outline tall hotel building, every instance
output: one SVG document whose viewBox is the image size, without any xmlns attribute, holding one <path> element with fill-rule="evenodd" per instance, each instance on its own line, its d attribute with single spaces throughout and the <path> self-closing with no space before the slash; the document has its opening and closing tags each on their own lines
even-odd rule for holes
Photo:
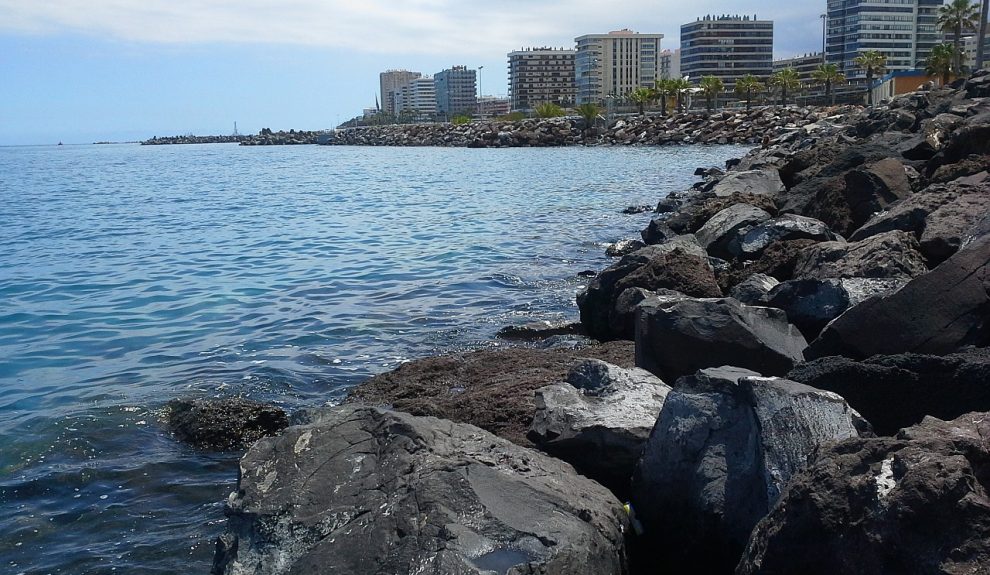
<svg viewBox="0 0 990 575">
<path fill-rule="evenodd" d="M 477 72 L 473 69 L 469 69 L 465 66 L 455 66 L 435 74 L 434 78 L 437 112 L 440 117 L 448 119 L 458 114 L 473 115 L 477 110 Z"/>
<path fill-rule="evenodd" d="M 660 65 L 660 47 L 663 34 L 641 34 L 626 29 L 603 34 L 584 35 L 576 38 L 575 72 L 576 76 L 576 103 L 602 103 L 606 97 L 622 97 L 638 87 L 653 87 L 655 80 L 661 78 Z"/>
<path fill-rule="evenodd" d="M 508 53 L 508 74 L 510 110 L 515 111 L 531 111 L 537 104 L 549 102 L 564 106 L 573 105 L 575 98 L 575 50 L 545 48 L 533 48 Z"/>
<path fill-rule="evenodd" d="M 418 119 L 431 119 L 436 115 L 437 103 L 434 79 L 430 77 L 419 77 L 400 87 L 394 94 L 395 114 L 408 116 Z"/>
<path fill-rule="evenodd" d="M 854 59 L 863 52 L 871 50 L 879 51 L 887 57 L 886 71 L 899 71 L 923 68 L 932 48 L 941 41 L 937 27 L 937 13 L 944 0 L 827 0 L 826 60 L 837 65 L 847 78 L 863 78 L 866 72 L 855 65 Z"/>
<path fill-rule="evenodd" d="M 723 15 L 719 16 L 706 16 L 695 21 L 681 26 L 680 36 L 681 48 L 681 74 L 689 76 L 690 81 L 696 83 L 704 76 L 715 76 L 723 81 L 727 90 L 731 91 L 738 79 L 748 74 L 764 79 L 772 74 L 773 48 L 773 20 L 759 20 L 754 16 Z"/>
</svg>

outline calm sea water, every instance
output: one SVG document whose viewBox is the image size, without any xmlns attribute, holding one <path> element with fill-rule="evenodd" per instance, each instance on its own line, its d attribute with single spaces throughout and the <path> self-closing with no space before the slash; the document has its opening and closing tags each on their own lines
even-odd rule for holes
<svg viewBox="0 0 990 575">
<path fill-rule="evenodd" d="M 236 483 L 236 456 L 199 451 L 175 442 L 162 427 L 161 407 L 174 397 L 238 395 L 274 402 L 288 408 L 338 402 L 349 386 L 409 359 L 455 350 L 501 345 L 492 339 L 500 326 L 535 320 L 575 319 L 574 295 L 585 283 L 576 273 L 606 266 L 603 244 L 638 234 L 650 215 L 621 215 L 624 205 L 654 204 L 663 194 L 690 186 L 696 166 L 717 165 L 746 151 L 739 147 L 470 150 L 465 149 L 297 147 L 247 148 L 229 145 L 152 147 L 117 145 L 0 148 L 0 573 L 208 573 L 215 538 L 223 529 L 222 502 Z"/>
</svg>

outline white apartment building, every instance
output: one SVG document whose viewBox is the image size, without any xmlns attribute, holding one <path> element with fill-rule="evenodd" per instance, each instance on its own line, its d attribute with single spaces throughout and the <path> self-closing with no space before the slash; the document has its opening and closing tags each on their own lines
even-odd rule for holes
<svg viewBox="0 0 990 575">
<path fill-rule="evenodd" d="M 675 79 L 681 77 L 681 48 L 673 50 L 663 50 L 660 54 L 660 78 Z"/>
<path fill-rule="evenodd" d="M 652 87 L 656 79 L 661 78 L 660 63 L 660 47 L 663 34 L 642 34 L 625 29 L 604 34 L 584 35 L 576 38 L 575 77 L 577 103 L 603 103 L 608 98 L 621 98 L 638 87 Z"/>
<path fill-rule="evenodd" d="M 434 78 L 426 76 L 414 79 L 395 92 L 395 115 L 400 116 L 407 116 L 419 119 L 432 119 L 436 114 L 437 104 Z"/>
<path fill-rule="evenodd" d="M 879 51 L 886 56 L 886 71 L 893 72 L 923 68 L 934 45 L 940 42 L 941 37 L 937 29 L 937 11 L 943 4 L 943 0 L 827 0 L 826 60 L 837 65 L 849 79 L 865 77 L 865 71 L 856 66 L 854 59 L 863 52 L 873 50 Z"/>
<path fill-rule="evenodd" d="M 395 95 L 401 88 L 414 80 L 422 77 L 422 73 L 405 70 L 390 70 L 380 73 L 380 90 L 382 111 L 387 114 L 396 115 L 396 106 Z"/>
</svg>

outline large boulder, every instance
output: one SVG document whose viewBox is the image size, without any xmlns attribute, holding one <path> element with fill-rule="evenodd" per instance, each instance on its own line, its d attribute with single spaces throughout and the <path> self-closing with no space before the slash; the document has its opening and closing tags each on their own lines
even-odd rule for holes
<svg viewBox="0 0 990 575">
<path fill-rule="evenodd" d="M 564 380 L 573 364 L 584 357 L 598 359 L 623 367 L 634 367 L 634 345 L 627 341 L 618 341 L 572 349 L 537 349 L 518 347 L 503 349 L 490 349 L 419 359 L 405 363 L 394 370 L 374 376 L 350 390 L 346 402 L 387 406 L 416 415 L 433 416 L 475 425 L 518 444 L 529 447 L 533 444 L 526 438 L 535 407 L 532 393 L 549 382 Z"/>
<path fill-rule="evenodd" d="M 845 185 L 844 192 L 850 215 L 851 229 L 859 227 L 875 213 L 911 194 L 911 187 L 902 162 L 892 158 L 887 158 L 858 169 L 852 170 L 845 175 Z"/>
<path fill-rule="evenodd" d="M 711 190 L 716 196 L 725 197 L 738 193 L 773 196 L 785 192 L 786 188 L 781 180 L 779 172 L 775 169 L 763 169 L 759 170 L 736 171 L 728 173 L 717 182 Z"/>
<path fill-rule="evenodd" d="M 805 249 L 818 243 L 814 240 L 785 240 L 771 243 L 763 252 L 757 260 L 739 263 L 730 270 L 718 275 L 719 284 L 725 292 L 755 274 L 764 274 L 770 276 L 779 281 L 785 281 L 793 278 L 795 266 L 802 258 Z"/>
<path fill-rule="evenodd" d="M 966 233 L 990 211 L 990 181 L 973 184 L 962 182 L 934 185 L 902 201 L 872 218 L 852 235 L 851 239 L 858 240 L 893 230 L 902 230 L 914 234 L 919 241 L 919 249 L 931 267 L 935 267 L 958 250 Z"/>
<path fill-rule="evenodd" d="M 772 197 L 768 196 L 748 193 L 735 193 L 725 197 L 715 197 L 708 193 L 696 197 L 693 201 L 682 206 L 674 213 L 667 218 L 664 222 L 669 229 L 678 234 L 687 234 L 696 232 L 717 213 L 736 204 L 745 204 L 759 208 L 773 215 L 777 213 L 776 205 Z"/>
<path fill-rule="evenodd" d="M 177 439 L 200 448 L 221 451 L 241 449 L 264 437 L 275 435 L 288 426 L 288 416 L 282 409 L 275 406 L 239 397 L 221 398 L 177 399 L 170 401 L 165 409 L 168 428 Z"/>
<path fill-rule="evenodd" d="M 792 280 L 779 284 L 770 290 L 762 304 L 784 310 L 790 323 L 794 324 L 809 340 L 814 339 L 828 323 L 850 308 L 872 297 L 890 294 L 904 286 L 908 280 L 900 279 L 868 278 L 831 278 L 823 280 L 815 279 Z"/>
<path fill-rule="evenodd" d="M 800 239 L 808 239 L 821 242 L 838 240 L 838 236 L 830 230 L 825 223 L 815 219 L 793 214 L 786 214 L 754 227 L 745 232 L 738 242 L 741 257 L 748 259 L 756 259 L 772 243 L 780 241 Z"/>
<path fill-rule="evenodd" d="M 717 213 L 702 226 L 695 234 L 700 245 L 712 256 L 730 260 L 741 252 L 738 236 L 740 231 L 760 224 L 770 219 L 770 214 L 759 208 L 745 204 L 736 204 Z"/>
<path fill-rule="evenodd" d="M 983 347 L 945 356 L 911 354 L 879 355 L 858 361 L 840 356 L 832 356 L 797 365 L 786 377 L 814 387 L 835 392 L 847 399 L 851 405 L 872 423 L 876 432 L 883 435 L 892 435 L 902 428 L 919 423 L 926 415 L 950 420 L 973 410 L 990 411 L 990 353 Z"/>
<path fill-rule="evenodd" d="M 851 309 L 828 325 L 818 338 L 805 351 L 808 360 L 833 355 L 840 355 L 860 359 L 879 354 L 891 355 L 901 353 L 948 354 L 967 344 L 987 345 L 989 339 L 987 319 L 990 308 L 990 236 L 979 239 L 959 252 L 931 272 L 913 280 L 897 292 L 888 296 L 870 299 Z"/>
<path fill-rule="evenodd" d="M 936 573 L 985 573 L 990 562 L 990 482 L 986 473 L 990 466 L 987 438 L 990 434 L 990 413 L 971 413 L 948 423 L 929 417 L 919 425 L 904 430 L 897 438 L 854 438 L 820 448 L 812 464 L 794 476 L 776 506 L 756 527 L 735 574 L 800 573 L 811 575 L 897 573 L 916 575 Z"/>
<path fill-rule="evenodd" d="M 625 493 L 635 465 L 662 407 L 665 398 L 671 388 L 648 371 L 637 368 L 626 369 L 597 360 L 589 359 L 581 361 L 571 369 L 566 382 L 549 385 L 535 392 L 536 409 L 528 438 L 542 450 L 571 464 L 581 473 L 598 481 L 616 493 Z"/>
<path fill-rule="evenodd" d="M 726 573 L 736 564 L 754 525 L 768 512 L 791 476 L 803 467 L 809 454 L 821 443 L 858 436 L 859 419 L 840 396 L 787 380 L 761 377 L 757 373 L 737 368 L 723 367 L 704 370 L 678 381 L 670 392 L 636 469 L 632 485 L 634 509 L 651 544 L 652 556 L 657 558 L 656 572 Z"/>
<path fill-rule="evenodd" d="M 259 442 L 241 459 L 238 489 L 228 500 L 228 529 L 218 542 L 213 572 L 225 575 L 258 575 L 344 573 L 398 573 L 471 574 L 539 572 L 546 573 L 622 573 L 625 565 L 623 537 L 627 522 L 621 504 L 602 486 L 576 474 L 570 466 L 494 436 L 474 426 L 360 406 L 347 406 L 320 412 L 310 424 L 291 428 L 277 438 Z"/>
<path fill-rule="evenodd" d="M 732 288 L 729 295 L 744 304 L 755 306 L 765 306 L 768 295 L 772 289 L 781 283 L 776 279 L 770 276 L 760 273 L 755 273 Z"/>
<path fill-rule="evenodd" d="M 899 231 L 892 231 L 866 238 L 858 242 L 823 242 L 809 247 L 803 251 L 794 268 L 794 279 L 819 279 L 857 277 L 878 278 L 913 278 L 928 272 L 924 258 L 918 250 L 918 242 L 912 235 Z"/>
<path fill-rule="evenodd" d="M 702 369 L 722 365 L 734 365 L 771 375 L 784 375 L 800 360 L 807 341 L 796 328 L 788 323 L 784 312 L 777 309 L 744 305 L 732 298 L 704 299 L 667 297 L 648 299 L 638 306 L 636 325 L 636 365 L 646 369 L 669 382 Z"/>
<path fill-rule="evenodd" d="M 616 312 L 616 303 L 622 293 L 631 288 L 650 290 L 667 289 L 698 297 L 716 297 L 722 294 L 715 279 L 714 272 L 703 249 L 693 240 L 693 236 L 684 236 L 663 244 L 649 246 L 622 258 L 619 262 L 602 271 L 577 298 L 581 320 L 589 336 L 604 340 L 621 339 L 633 339 L 633 333 Z"/>
</svg>

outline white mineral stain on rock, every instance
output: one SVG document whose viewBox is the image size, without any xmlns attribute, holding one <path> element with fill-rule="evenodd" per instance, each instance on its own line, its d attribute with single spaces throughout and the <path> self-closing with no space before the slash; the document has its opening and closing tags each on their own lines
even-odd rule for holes
<svg viewBox="0 0 990 575">
<path fill-rule="evenodd" d="M 307 431 L 302 434 L 298 438 L 294 445 L 293 450 L 295 454 L 298 454 L 307 449 L 308 449 L 309 444 L 312 437 L 312 431 Z"/>
<path fill-rule="evenodd" d="M 880 472 L 875 479 L 877 486 L 877 494 L 880 501 L 885 500 L 888 494 L 895 488 L 897 483 L 895 479 L 892 466 L 894 459 L 893 457 L 889 457 L 882 462 Z"/>
</svg>

